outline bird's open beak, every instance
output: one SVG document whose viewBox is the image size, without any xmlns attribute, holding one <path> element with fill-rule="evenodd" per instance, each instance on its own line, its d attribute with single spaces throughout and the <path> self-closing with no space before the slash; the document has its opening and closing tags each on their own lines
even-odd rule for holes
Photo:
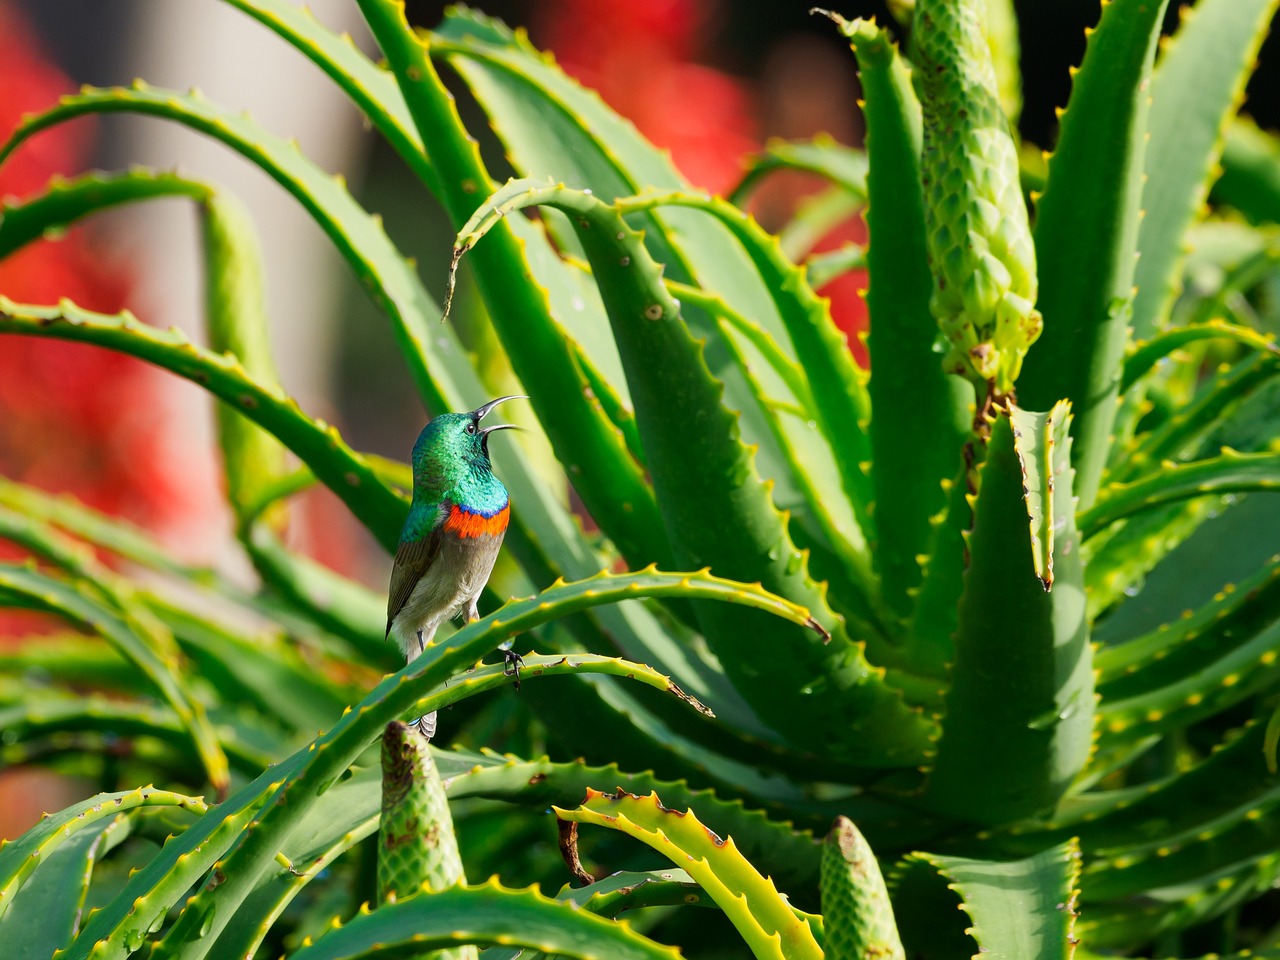
<svg viewBox="0 0 1280 960">
<path fill-rule="evenodd" d="M 495 407 L 504 402 L 515 399 L 529 399 L 521 394 L 501 397 L 490 401 L 473 411 L 471 415 L 478 423 Z M 494 424 L 480 431 L 482 436 L 498 430 L 507 429 L 520 429 L 514 424 Z"/>
</svg>

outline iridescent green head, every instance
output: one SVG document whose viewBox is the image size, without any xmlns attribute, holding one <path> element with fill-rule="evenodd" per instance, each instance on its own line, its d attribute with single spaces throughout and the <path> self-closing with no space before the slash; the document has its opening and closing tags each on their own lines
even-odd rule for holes
<svg viewBox="0 0 1280 960">
<path fill-rule="evenodd" d="M 493 431 L 515 428 L 509 424 L 481 425 L 484 418 L 499 404 L 511 399 L 526 399 L 519 396 L 504 396 L 491 401 L 468 413 L 446 413 L 434 417 L 420 433 L 414 446 L 412 456 L 415 494 L 441 496 L 457 489 L 466 489 L 489 478 L 491 467 L 487 438 Z"/>
</svg>

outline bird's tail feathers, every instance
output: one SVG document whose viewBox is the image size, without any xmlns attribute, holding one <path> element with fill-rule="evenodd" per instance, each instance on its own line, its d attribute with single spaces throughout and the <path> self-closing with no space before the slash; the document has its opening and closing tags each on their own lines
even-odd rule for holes
<svg viewBox="0 0 1280 960">
<path fill-rule="evenodd" d="M 434 737 L 436 731 L 437 721 L 437 712 L 433 712 L 411 721 L 409 725 L 415 729 L 428 741 Z"/>
</svg>

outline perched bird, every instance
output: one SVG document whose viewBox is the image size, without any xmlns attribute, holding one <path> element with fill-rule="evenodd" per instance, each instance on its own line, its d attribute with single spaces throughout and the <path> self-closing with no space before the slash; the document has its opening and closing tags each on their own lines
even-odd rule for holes
<svg viewBox="0 0 1280 960">
<path fill-rule="evenodd" d="M 500 403 L 525 397 L 508 396 L 489 401 L 470 413 L 446 413 L 433 418 L 419 434 L 412 453 L 413 487 L 411 506 L 401 534 L 390 577 L 386 634 L 393 635 L 408 663 L 416 659 L 432 639 L 441 623 L 462 613 L 468 621 L 478 619 L 477 600 L 489 578 L 508 525 L 509 497 L 505 485 L 492 473 L 487 437 L 494 431 L 513 428 L 509 423 L 481 427 L 482 420 Z M 432 713 L 413 722 L 427 739 L 435 734 L 436 714 Z M 518 656 L 507 651 L 508 664 L 519 664 Z"/>
</svg>

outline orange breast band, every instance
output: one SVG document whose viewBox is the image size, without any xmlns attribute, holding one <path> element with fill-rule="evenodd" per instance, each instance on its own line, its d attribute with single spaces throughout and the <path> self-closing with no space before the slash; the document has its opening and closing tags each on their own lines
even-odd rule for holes
<svg viewBox="0 0 1280 960">
<path fill-rule="evenodd" d="M 500 511 L 489 517 L 468 510 L 458 505 L 452 505 L 444 526 L 445 530 L 463 539 L 503 535 L 507 529 L 509 517 L 509 506 L 504 506 Z"/>
</svg>

